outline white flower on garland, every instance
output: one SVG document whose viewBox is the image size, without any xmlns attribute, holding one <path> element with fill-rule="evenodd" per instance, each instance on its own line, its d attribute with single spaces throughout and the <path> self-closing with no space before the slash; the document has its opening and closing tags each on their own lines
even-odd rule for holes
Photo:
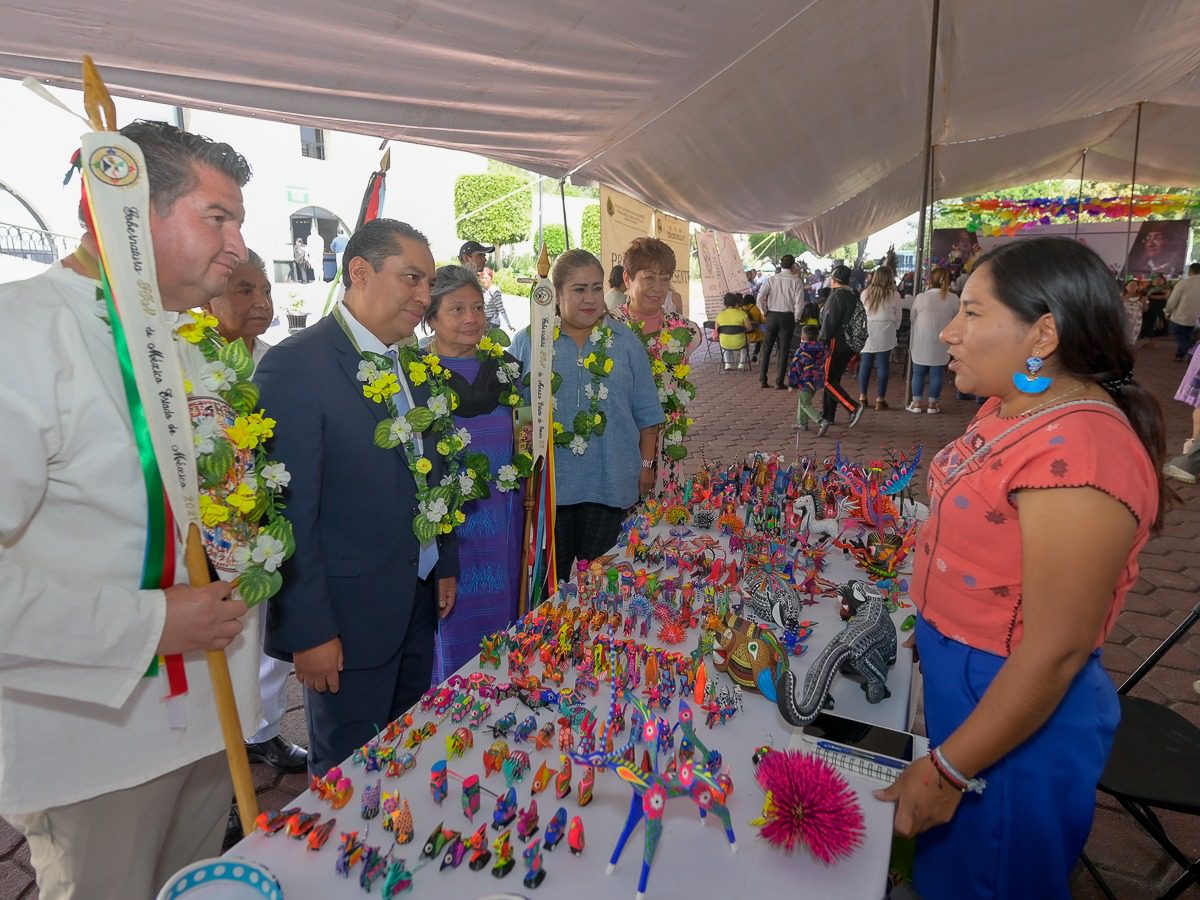
<svg viewBox="0 0 1200 900">
<path fill-rule="evenodd" d="M 681 443 L 682 439 L 682 434 L 676 430 L 669 430 L 664 433 L 664 446 Z"/>
<path fill-rule="evenodd" d="M 200 380 L 204 387 L 210 391 L 217 393 L 225 391 L 237 382 L 237 376 L 233 369 L 229 367 L 222 362 L 218 360 L 206 363 L 200 374 Z"/>
<path fill-rule="evenodd" d="M 503 384 L 515 383 L 519 375 L 519 366 L 517 363 L 507 362 L 501 364 L 497 370 L 497 377 Z"/>
<path fill-rule="evenodd" d="M 281 489 L 285 487 L 290 483 L 291 475 L 287 470 L 283 463 L 275 462 L 263 467 L 260 474 L 267 487 L 273 490 Z"/>
<path fill-rule="evenodd" d="M 392 419 L 389 425 L 389 439 L 393 441 L 406 442 L 411 438 L 413 431 L 411 424 L 402 415 Z"/>
<path fill-rule="evenodd" d="M 609 390 L 606 384 L 601 383 L 598 390 L 599 394 L 599 398 L 602 402 L 607 399 L 609 395 Z"/>
<path fill-rule="evenodd" d="M 284 543 L 270 534 L 260 533 L 249 545 L 239 545 L 234 548 L 233 556 L 239 571 L 243 571 L 251 565 L 260 564 L 267 573 L 275 572 L 284 560 L 285 550 Z"/>
<path fill-rule="evenodd" d="M 613 337 L 611 332 L 606 336 L 602 331 L 601 327 L 598 323 L 592 330 L 589 336 L 590 340 L 599 347 L 606 350 L 611 348 L 613 343 Z"/>
<path fill-rule="evenodd" d="M 453 483 L 455 479 L 454 475 L 450 473 L 446 473 L 441 477 L 439 484 L 444 487 L 449 486 Z"/>
<path fill-rule="evenodd" d="M 497 484 L 500 489 L 505 490 L 511 490 L 516 486 L 518 475 L 516 467 L 510 464 L 505 464 L 500 467 L 497 474 Z"/>
<path fill-rule="evenodd" d="M 422 512 L 429 521 L 434 524 L 438 524 L 442 519 L 446 517 L 449 511 L 448 505 L 444 499 L 438 498 L 429 503 L 422 506 Z"/>
<path fill-rule="evenodd" d="M 474 488 L 475 480 L 469 474 L 460 474 L 458 477 L 458 483 L 460 492 L 464 495 L 469 494 Z"/>
<path fill-rule="evenodd" d="M 194 428 L 193 437 L 196 454 L 204 455 L 212 453 L 215 448 L 215 440 L 223 436 L 223 430 L 217 423 L 215 417 L 209 416 L 202 416 L 193 421 Z"/>
<path fill-rule="evenodd" d="M 658 390 L 658 398 L 660 404 L 665 404 L 669 398 L 669 394 L 668 390 L 664 387 L 660 387 Z"/>
<path fill-rule="evenodd" d="M 691 398 L 688 392 L 682 388 L 677 388 L 675 391 L 675 396 L 679 403 L 685 405 L 690 402 Z"/>
<path fill-rule="evenodd" d="M 674 354 L 681 353 L 685 346 L 676 339 L 671 337 L 666 341 L 665 350 L 667 353 Z"/>
<path fill-rule="evenodd" d="M 580 455 L 584 454 L 586 452 L 588 445 L 587 441 L 579 435 L 575 435 L 569 443 L 569 448 L 573 454 Z"/>
<path fill-rule="evenodd" d="M 432 412 L 435 417 L 445 417 L 449 412 L 449 408 L 447 399 L 445 395 L 440 394 L 432 397 L 428 404 L 428 409 Z"/>
<path fill-rule="evenodd" d="M 357 378 L 360 382 L 368 384 L 377 380 L 382 375 L 379 369 L 374 363 L 367 360 L 360 360 L 358 365 Z"/>
<path fill-rule="evenodd" d="M 465 428 L 459 428 L 454 432 L 461 442 L 462 448 L 466 448 L 471 444 L 472 436 L 470 432 Z"/>
</svg>

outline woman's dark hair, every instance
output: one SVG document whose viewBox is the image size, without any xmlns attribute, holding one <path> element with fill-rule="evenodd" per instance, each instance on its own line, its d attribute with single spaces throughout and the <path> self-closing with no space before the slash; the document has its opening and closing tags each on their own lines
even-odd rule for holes
<svg viewBox="0 0 1200 900">
<path fill-rule="evenodd" d="M 608 278 L 608 287 L 624 291 L 624 272 L 625 270 L 623 265 L 617 264 L 611 268 Z"/>
<path fill-rule="evenodd" d="M 735 292 L 727 292 L 724 294 L 723 303 L 725 308 L 739 308 L 744 302 L 743 295 Z"/>
<path fill-rule="evenodd" d="M 597 258 L 588 251 L 581 248 L 577 248 L 563 253 L 557 257 L 550 276 L 556 292 L 561 292 L 568 276 L 574 271 L 581 268 L 592 267 L 599 269 L 603 278 L 603 267 Z"/>
<path fill-rule="evenodd" d="M 820 307 L 815 301 L 807 301 L 803 307 L 800 316 L 801 321 L 820 318 Z"/>
<path fill-rule="evenodd" d="M 1055 319 L 1059 342 L 1054 358 L 1067 373 L 1096 382 L 1104 387 L 1127 418 L 1151 459 L 1158 480 L 1159 504 L 1151 528 L 1157 533 L 1167 504 L 1174 497 L 1165 485 L 1161 470 L 1166 454 L 1164 413 L 1155 397 L 1133 379 L 1133 352 L 1119 291 L 1105 263 L 1091 249 L 1069 238 L 1043 237 L 1007 242 L 981 256 L 974 271 L 986 264 L 996 297 L 1021 321 L 1031 324 L 1047 313 Z"/>
<path fill-rule="evenodd" d="M 430 303 L 421 321 L 428 327 L 439 311 L 442 299 L 447 295 L 463 287 L 473 288 L 478 294 L 480 300 L 484 299 L 482 286 L 474 269 L 457 265 L 447 265 L 438 268 L 430 293 Z"/>
</svg>

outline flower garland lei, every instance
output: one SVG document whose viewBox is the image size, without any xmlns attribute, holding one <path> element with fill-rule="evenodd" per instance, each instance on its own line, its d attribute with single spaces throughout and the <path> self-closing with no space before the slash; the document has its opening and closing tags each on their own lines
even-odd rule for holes
<svg viewBox="0 0 1200 900">
<path fill-rule="evenodd" d="M 236 585 L 243 600 L 251 606 L 270 598 L 283 586 L 279 566 L 296 551 L 291 523 L 281 515 L 281 494 L 292 478 L 282 463 L 268 459 L 264 444 L 272 435 L 276 422 L 256 407 L 260 392 L 250 379 L 255 364 L 243 340 L 226 341 L 217 330 L 218 319 L 201 311 L 188 311 L 190 319 L 176 329 L 177 336 L 196 347 L 206 361 L 199 376 L 204 387 L 226 401 L 234 412 L 234 423 L 225 427 L 212 416 L 200 416 L 192 421 L 198 476 L 203 492 L 199 498 L 202 524 L 210 528 L 220 527 L 229 535 L 248 534 L 254 536 L 232 549 L 237 570 Z M 250 471 L 240 470 L 236 451 L 252 451 Z M 185 378 L 185 389 L 192 395 L 194 385 Z"/>
<path fill-rule="evenodd" d="M 417 488 L 418 513 L 413 519 L 413 532 L 421 544 L 432 542 L 439 534 L 448 534 L 467 520 L 461 506 L 468 501 L 489 497 L 490 465 L 484 453 L 466 451 L 471 439 L 468 429 L 455 429 L 452 414 L 459 404 L 457 393 L 447 384 L 450 374 L 436 354 L 424 353 L 410 345 L 399 347 L 398 360 L 413 387 L 429 382 L 431 396 L 427 406 L 415 405 L 401 417 L 393 398 L 401 389 L 389 356 L 359 349 L 338 308 L 334 312 L 361 358 L 357 373 L 364 397 L 374 402 L 387 404 L 389 416 L 376 425 L 373 438 L 375 446 L 388 450 L 403 446 L 406 461 Z M 418 432 L 435 441 L 436 452 L 446 461 L 446 472 L 438 485 L 431 487 L 427 479 L 433 464 L 418 452 L 414 437 Z"/>
<path fill-rule="evenodd" d="M 512 344 L 507 334 L 498 328 L 492 330 L 481 339 L 475 353 L 476 359 L 482 364 L 495 359 L 497 366 L 497 377 L 502 385 L 499 396 L 499 404 L 512 408 L 521 405 L 522 399 L 520 391 L 520 364 L 512 359 L 505 359 L 505 349 Z M 495 484 L 500 492 L 509 492 L 515 490 L 521 482 L 532 474 L 533 468 L 532 455 L 524 452 L 514 452 L 511 462 L 498 468 Z"/>
<path fill-rule="evenodd" d="M 632 316 L 627 302 L 621 309 L 627 323 L 646 348 L 659 398 L 665 418 L 661 455 L 669 470 L 674 472 L 675 464 L 687 457 L 687 448 L 682 444 L 695 420 L 686 416 L 686 405 L 696 397 L 696 387 L 688 379 L 690 368 L 686 361 L 686 352 L 693 336 L 686 320 L 670 312 L 664 312 L 663 328 L 655 334 L 645 335 L 643 323 Z"/>
<path fill-rule="evenodd" d="M 577 411 L 572 424 L 572 430 L 567 430 L 557 422 L 554 423 L 554 445 L 568 447 L 574 455 L 583 455 L 588 450 L 589 438 L 603 434 L 607 424 L 607 417 L 600 407 L 601 402 L 608 397 L 608 388 L 600 382 L 611 373 L 614 364 L 608 353 L 613 345 L 614 339 L 611 325 L 596 323 L 587 340 L 594 348 L 579 362 L 592 376 L 590 383 L 584 385 L 583 391 L 589 399 L 589 409 Z M 552 393 L 556 393 L 562 378 L 556 383 L 552 383 Z M 555 329 L 555 340 L 559 335 L 559 328 Z"/>
</svg>

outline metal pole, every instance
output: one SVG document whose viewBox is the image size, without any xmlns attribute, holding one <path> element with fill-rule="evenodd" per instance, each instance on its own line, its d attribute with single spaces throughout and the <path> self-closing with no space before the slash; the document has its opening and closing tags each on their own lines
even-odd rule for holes
<svg viewBox="0 0 1200 900">
<path fill-rule="evenodd" d="M 1077 195 L 1076 214 L 1074 238 L 1078 239 L 1079 228 L 1082 211 L 1082 195 L 1084 183 L 1084 177 L 1086 165 L 1086 158 L 1088 149 L 1084 147 L 1081 157 L 1081 170 L 1078 190 Z"/>
<path fill-rule="evenodd" d="M 925 260 L 923 251 L 926 225 L 926 207 L 929 199 L 932 164 L 932 124 L 940 9 L 940 0 L 933 0 L 927 91 L 924 131 L 924 158 L 922 191 L 919 215 L 914 274 L 914 295 L 920 292 L 922 285 L 922 272 Z"/>
<path fill-rule="evenodd" d="M 560 196 L 562 208 L 564 229 L 564 247 L 567 251 L 571 249 L 566 205 L 565 200 L 565 178 L 559 181 L 560 191 Z"/>
<path fill-rule="evenodd" d="M 1138 102 L 1135 129 L 1135 138 L 1129 193 L 1127 221 L 1127 230 L 1125 252 L 1124 275 L 1128 277 L 1128 260 L 1130 247 L 1133 211 L 1133 194 L 1136 181 L 1139 144 L 1140 144 L 1140 129 L 1143 101 Z"/>
</svg>

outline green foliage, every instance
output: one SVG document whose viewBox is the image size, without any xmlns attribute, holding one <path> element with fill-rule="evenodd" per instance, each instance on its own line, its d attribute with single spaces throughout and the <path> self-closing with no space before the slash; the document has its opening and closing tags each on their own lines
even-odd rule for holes
<svg viewBox="0 0 1200 900">
<path fill-rule="evenodd" d="M 601 251 L 601 238 L 600 207 L 598 203 L 584 207 L 581 223 L 581 246 L 599 258 Z"/>
<path fill-rule="evenodd" d="M 493 280 L 493 285 L 501 290 L 505 294 L 528 297 L 529 293 L 529 285 L 522 284 L 517 281 L 518 273 L 511 269 L 503 269 L 495 273 Z"/>
<path fill-rule="evenodd" d="M 808 249 L 807 245 L 783 232 L 768 232 L 764 233 L 755 233 L 748 235 L 751 259 L 756 260 L 766 258 L 777 260 L 784 255 L 790 254 L 797 257 Z"/>
<path fill-rule="evenodd" d="M 532 218 L 527 180 L 515 175 L 462 175 L 455 181 L 454 208 L 457 221 L 458 238 L 498 244 L 513 244 L 529 239 Z"/>
<path fill-rule="evenodd" d="M 552 260 L 567 250 L 566 244 L 570 237 L 569 232 L 565 230 L 564 226 L 556 224 L 548 224 L 544 226 L 544 238 L 549 256 Z M 534 246 L 539 252 L 543 239 L 543 235 L 539 232 L 535 237 Z"/>
</svg>

